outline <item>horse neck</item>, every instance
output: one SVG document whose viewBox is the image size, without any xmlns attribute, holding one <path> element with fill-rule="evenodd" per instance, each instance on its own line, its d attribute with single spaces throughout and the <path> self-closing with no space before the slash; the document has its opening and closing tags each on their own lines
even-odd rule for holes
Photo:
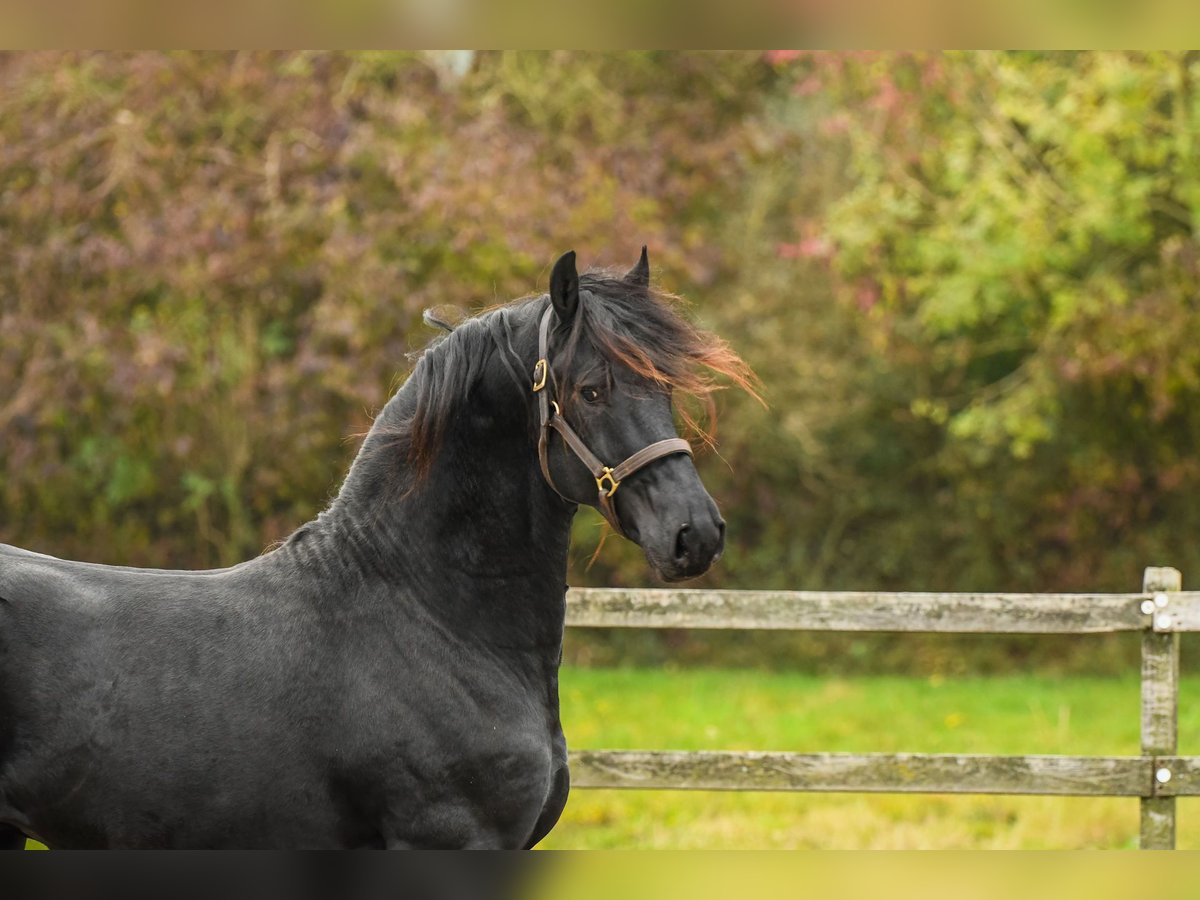
<svg viewBox="0 0 1200 900">
<path fill-rule="evenodd" d="M 427 475 L 413 483 L 394 436 L 412 411 L 412 380 L 393 397 L 377 419 L 332 506 L 306 527 L 311 533 L 299 543 L 294 535 L 285 547 L 329 574 L 384 581 L 410 601 L 430 604 L 432 614 L 453 620 L 456 628 L 479 633 L 514 646 L 538 646 L 556 652 L 560 648 L 569 532 L 574 511 L 551 491 L 541 475 L 530 425 L 531 405 L 497 359 L 489 357 L 481 371 L 480 384 L 462 404 Z"/>
</svg>

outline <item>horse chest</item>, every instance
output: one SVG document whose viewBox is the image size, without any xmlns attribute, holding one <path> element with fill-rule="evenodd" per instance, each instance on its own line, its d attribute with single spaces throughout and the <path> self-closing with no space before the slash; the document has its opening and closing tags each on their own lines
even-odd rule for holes
<svg viewBox="0 0 1200 900">
<path fill-rule="evenodd" d="M 379 818 L 388 843 L 405 846 L 524 846 L 566 771 L 565 744 L 559 723 L 556 684 L 508 669 L 477 666 L 435 671 L 420 667 L 388 682 L 386 699 L 373 688 L 359 695 L 358 703 L 345 708 L 347 724 L 338 731 L 347 739 L 335 747 L 336 769 L 347 773 L 346 782 L 354 787 L 356 806 Z"/>
</svg>

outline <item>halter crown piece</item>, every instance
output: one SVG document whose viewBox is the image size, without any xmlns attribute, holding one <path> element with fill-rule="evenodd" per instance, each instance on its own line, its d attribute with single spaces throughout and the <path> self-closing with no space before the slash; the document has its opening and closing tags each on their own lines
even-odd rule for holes
<svg viewBox="0 0 1200 900">
<path fill-rule="evenodd" d="M 547 388 L 549 377 L 548 348 L 551 322 L 554 312 L 552 305 L 548 305 L 539 325 L 538 358 L 532 371 L 532 392 L 537 395 L 540 421 L 538 452 L 541 470 L 549 486 L 565 500 L 574 503 L 580 502 L 566 496 L 557 488 L 550 474 L 548 452 L 550 430 L 556 431 L 576 456 L 587 468 L 595 480 L 598 492 L 598 507 L 614 531 L 621 536 L 626 536 L 620 524 L 613 497 L 620 485 L 626 478 L 660 458 L 678 453 L 693 454 L 688 442 L 680 438 L 672 438 L 653 443 L 636 452 L 614 467 L 606 466 L 589 448 L 562 416 L 559 404 L 549 397 Z"/>
</svg>

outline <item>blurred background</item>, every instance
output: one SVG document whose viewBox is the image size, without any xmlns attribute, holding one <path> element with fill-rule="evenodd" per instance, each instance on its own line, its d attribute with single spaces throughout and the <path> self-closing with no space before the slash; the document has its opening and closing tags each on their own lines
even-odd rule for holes
<svg viewBox="0 0 1200 900">
<path fill-rule="evenodd" d="M 1037 590 L 1138 590 L 1143 565 L 1199 570 L 1200 280 L 1197 55 L 1193 53 L 459 53 L 5 54 L 0 70 L 0 540 L 63 556 L 134 565 L 209 568 L 252 557 L 312 516 L 330 499 L 375 412 L 407 371 L 406 353 L 430 340 L 420 311 L 442 303 L 474 309 L 546 288 L 549 262 L 574 247 L 585 264 L 629 266 L 646 242 L 658 283 L 691 299 L 695 317 L 730 340 L 764 379 L 769 409 L 729 392 L 721 399 L 720 454 L 701 460 L 702 473 L 729 521 L 730 551 L 703 583 L 746 588 Z M 636 547 L 612 540 L 589 570 L 600 518 L 580 516 L 572 584 L 646 584 L 650 575 Z M 773 635 L 780 659 L 822 665 L 890 665 L 887 647 Z M 636 652 L 709 659 L 712 642 L 648 635 Z M 583 657 L 609 658 L 601 639 Z M 931 649 L 925 667 L 951 664 Z"/>
<path fill-rule="evenodd" d="M 1193 53 L 438 52 L 364 53 L 7 53 L 0 56 L 0 540 L 56 555 L 117 564 L 198 568 L 227 565 L 260 553 L 313 515 L 332 497 L 373 415 L 408 372 L 406 355 L 431 339 L 420 312 L 444 303 L 474 310 L 546 288 L 551 261 L 573 247 L 584 265 L 628 267 L 647 243 L 656 283 L 689 298 L 695 319 L 728 339 L 763 378 L 768 409 L 730 390 L 720 397 L 719 450 L 698 462 L 729 523 L 729 551 L 700 585 L 753 588 L 1139 591 L 1147 564 L 1200 572 L 1200 241 L 1200 55 Z M 598 631 L 568 635 L 570 665 L 752 668 L 820 676 L 895 675 L 932 679 L 1013 673 L 1116 675 L 1136 672 L 1136 640 Z M 588 568 L 603 529 L 590 510 L 577 519 L 571 584 L 648 585 L 653 580 L 638 548 L 612 539 Z M 1061 708 L 1046 711 L 1048 742 L 1064 727 Z M 627 696 L 643 683 L 614 683 L 613 697 Z M 930 714 L 952 731 L 953 712 Z"/>
</svg>

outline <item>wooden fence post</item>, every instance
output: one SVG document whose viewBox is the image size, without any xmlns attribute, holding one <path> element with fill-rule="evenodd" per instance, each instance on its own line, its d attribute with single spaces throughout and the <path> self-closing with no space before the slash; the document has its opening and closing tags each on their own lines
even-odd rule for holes
<svg viewBox="0 0 1200 900">
<path fill-rule="evenodd" d="M 1144 602 L 1143 611 L 1153 617 L 1151 629 L 1143 631 L 1141 677 L 1141 740 L 1143 757 L 1174 756 L 1177 752 L 1177 722 L 1179 667 L 1179 636 L 1173 625 L 1170 594 L 1182 590 L 1180 571 L 1167 567 L 1150 567 L 1145 570 L 1143 589 L 1152 598 Z M 1168 783 L 1172 776 L 1170 769 L 1154 761 L 1150 775 L 1153 795 L 1140 800 L 1140 845 L 1142 849 L 1175 849 L 1176 805 L 1174 796 L 1157 796 L 1159 786 Z"/>
</svg>

